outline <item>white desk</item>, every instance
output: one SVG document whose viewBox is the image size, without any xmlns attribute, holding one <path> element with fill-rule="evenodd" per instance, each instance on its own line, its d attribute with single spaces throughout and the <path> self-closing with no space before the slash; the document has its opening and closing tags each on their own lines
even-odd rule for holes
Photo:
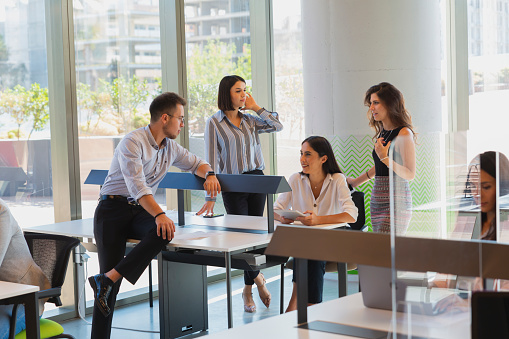
<svg viewBox="0 0 509 339">
<path fill-rule="evenodd" d="M 185 226 L 177 226 L 178 215 L 176 211 L 170 211 L 166 213 L 177 225 L 175 236 L 167 247 L 167 251 L 158 257 L 159 265 L 159 293 L 160 305 L 170 302 L 171 297 L 166 295 L 172 292 L 167 283 L 163 283 L 175 275 L 176 266 L 170 267 L 167 262 L 195 263 L 199 264 L 204 256 L 195 256 L 191 259 L 192 254 L 178 254 L 184 250 L 200 250 L 221 252 L 224 258 L 220 260 L 226 269 L 228 323 L 229 328 L 233 327 L 232 316 L 232 296 L 231 279 L 232 255 L 249 251 L 265 248 L 273 236 L 268 233 L 267 218 L 250 216 L 229 215 L 213 218 L 204 218 L 191 212 L 185 212 Z M 94 236 L 92 219 L 77 220 L 27 228 L 28 231 L 77 237 L 91 240 Z M 171 311 L 164 305 L 160 310 L 161 339 L 168 337 L 166 332 L 170 326 L 167 322 L 169 318 L 166 313 Z M 348 224 L 329 224 L 312 226 L 314 228 L 334 228 L 341 227 Z M 95 246 L 89 241 L 82 243 L 89 251 Z M 283 293 L 281 293 L 280 311 L 283 312 Z M 195 274 L 197 276 L 202 273 L 183 271 L 187 275 Z M 208 325 L 206 320 L 203 325 L 206 329 Z M 284 282 L 282 277 L 281 286 Z"/>
<path fill-rule="evenodd" d="M 321 321 L 330 322 L 382 331 L 390 331 L 392 312 L 384 310 L 371 309 L 363 306 L 361 293 L 352 295 L 308 307 L 308 316 L 309 322 L 320 320 Z M 248 324 L 210 335 L 206 339 L 235 339 L 239 338 L 246 339 L 268 338 L 303 339 L 327 339 L 354 338 L 348 336 L 297 328 L 297 312 L 295 311 Z M 448 316 L 441 315 L 435 316 L 412 315 L 412 332 L 415 336 L 450 339 L 460 339 L 470 338 L 470 313 L 461 313 Z M 408 324 L 406 314 L 397 312 L 398 329 L 402 330 Z"/>
<path fill-rule="evenodd" d="M 26 330 L 27 338 L 31 339 L 35 338 L 40 339 L 39 328 L 39 317 L 38 300 L 36 292 L 39 291 L 39 287 L 37 286 L 14 283 L 10 282 L 0 281 L 0 300 L 8 304 L 15 303 L 22 303 L 25 307 Z"/>
</svg>

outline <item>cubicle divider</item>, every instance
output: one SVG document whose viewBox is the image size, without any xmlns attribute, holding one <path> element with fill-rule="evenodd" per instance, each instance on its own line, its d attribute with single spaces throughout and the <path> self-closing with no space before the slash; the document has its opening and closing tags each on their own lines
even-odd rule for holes
<svg viewBox="0 0 509 339">
<path fill-rule="evenodd" d="M 305 271 L 307 260 L 324 260 L 338 262 L 352 262 L 362 265 L 385 267 L 397 271 L 420 272 L 440 272 L 444 274 L 467 277 L 481 277 L 485 279 L 509 279 L 509 271 L 506 267 L 506 260 L 509 256 L 509 246 L 497 243 L 478 240 L 456 240 L 402 237 L 396 237 L 391 240 L 391 234 L 357 232 L 346 230 L 326 230 L 297 227 L 278 226 L 267 249 L 266 254 L 281 256 L 292 256 L 296 258 L 301 271 Z M 305 272 L 297 275 L 298 303 L 298 325 L 304 328 L 350 335 L 357 330 L 361 332 L 366 329 L 353 326 L 337 325 L 315 321 L 308 323 L 307 318 L 307 284 Z M 434 337 L 425 329 L 415 329 L 414 336 Z M 407 330 L 401 326 L 392 326 L 393 332 L 403 332 Z M 470 291 L 464 291 L 466 296 L 470 297 Z M 388 285 L 383 291 L 390 290 Z M 393 253 L 397 254 L 393 261 Z M 395 307 L 392 312 L 399 311 Z M 462 255 L 450 255 L 453 253 Z"/>
<path fill-rule="evenodd" d="M 215 174 L 221 185 L 221 191 L 226 192 L 261 193 L 267 195 L 267 209 L 268 233 L 274 232 L 274 226 L 273 205 L 274 201 L 273 196 L 275 194 L 292 191 L 284 176 L 262 175 L 250 175 L 244 174 L 240 175 L 232 174 Z M 178 221 L 181 226 L 185 224 L 184 209 L 184 190 L 204 190 L 204 185 L 205 179 L 187 172 L 168 172 L 161 182 L 158 187 L 168 189 L 177 189 L 178 195 Z M 102 185 L 107 176 L 108 170 L 92 170 L 85 181 L 85 184 L 91 184 Z"/>
</svg>

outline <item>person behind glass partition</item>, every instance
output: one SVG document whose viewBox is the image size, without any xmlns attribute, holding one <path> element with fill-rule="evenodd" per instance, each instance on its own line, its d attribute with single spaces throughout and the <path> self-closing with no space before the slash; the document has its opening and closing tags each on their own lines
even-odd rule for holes
<svg viewBox="0 0 509 339">
<path fill-rule="evenodd" d="M 227 75 L 220 81 L 218 93 L 218 111 L 207 120 L 205 130 L 206 159 L 217 173 L 262 175 L 265 167 L 259 135 L 261 133 L 268 133 L 281 131 L 283 127 L 276 112 L 270 112 L 258 105 L 251 94 L 246 91 L 246 81 L 238 75 Z M 258 193 L 222 192 L 223 202 L 227 213 L 237 215 L 263 216 L 266 195 Z M 260 298 L 266 307 L 270 306 L 271 295 L 266 286 L 263 274 L 259 270 L 244 272 L 245 285 L 242 294 L 245 312 L 253 312 L 257 309 L 252 296 L 252 285 L 256 283 Z M 198 211 L 198 215 L 213 209 L 215 199 L 209 199 L 209 206 Z M 257 115 L 245 114 L 247 110 L 255 111 Z"/>
<path fill-rule="evenodd" d="M 481 234 L 480 238 L 483 240 L 497 240 L 496 235 L 496 226 L 497 202 L 498 196 L 509 195 L 509 159 L 502 153 L 498 153 L 499 157 L 499 167 L 496 166 L 496 160 L 497 152 L 493 151 L 487 151 L 476 156 L 470 163 L 469 168 L 466 185 L 466 192 L 472 195 L 475 202 L 479 207 L 481 212 Z M 497 175 L 499 179 L 499 194 L 497 197 Z"/>
<path fill-rule="evenodd" d="M 341 171 L 336 160 L 330 143 L 324 138 L 320 136 L 310 136 L 302 142 L 300 156 L 302 171 L 291 175 L 288 181 L 291 188 L 290 192 L 280 193 L 274 205 L 274 211 L 283 210 L 291 208 L 308 215 L 295 219 L 308 226 L 322 224 L 351 223 L 357 220 L 358 210 L 351 198 L 350 192 L 344 175 Z M 325 270 L 325 261 L 308 260 L 308 304 L 314 304 L 322 302 L 323 286 Z M 286 312 L 297 309 L 297 296 L 295 280 L 296 274 L 296 268 L 294 265 L 293 286 L 293 292 Z M 283 217 L 275 212 L 273 217 L 286 225 L 294 221 Z"/>
<path fill-rule="evenodd" d="M 415 135 L 413 129 L 411 117 L 405 106 L 403 95 L 397 88 L 385 81 L 368 89 L 364 99 L 365 105 L 369 107 L 368 114 L 369 124 L 375 131 L 376 140 L 372 154 L 374 162 L 374 166 L 356 178 L 347 178 L 348 183 L 353 187 L 360 185 L 374 178 L 375 180 L 371 196 L 370 206 L 372 226 L 374 232 L 390 233 L 390 204 L 389 169 L 391 165 L 394 172 L 395 191 L 393 190 L 395 205 L 397 206 L 395 219 L 396 234 L 405 235 L 411 216 L 412 199 L 408 181 L 414 179 L 416 170 L 415 159 Z M 393 158 L 388 157 L 391 144 L 396 141 Z"/>
<path fill-rule="evenodd" d="M 480 210 L 481 218 L 481 225 L 480 240 L 497 241 L 497 236 L 496 228 L 497 200 L 500 196 L 509 194 L 509 159 L 502 153 L 498 153 L 499 157 L 499 166 L 497 169 L 496 162 L 497 152 L 493 151 L 486 151 L 473 158 L 468 167 L 468 173 L 465 185 L 465 192 L 467 196 L 471 196 Z M 457 276 L 456 280 L 450 275 L 437 274 L 434 280 L 428 282 L 430 287 L 451 288 L 457 288 L 461 290 L 472 291 L 478 291 L 484 289 L 483 279 L 479 278 Z M 469 305 L 467 301 L 457 297 L 447 299 L 439 303 L 438 308 L 445 310 L 453 310 L 464 311 L 468 310 Z M 505 280 L 495 279 L 493 289 L 496 290 L 509 290 L 509 281 Z M 497 196 L 497 176 L 499 179 L 499 193 Z"/>
<path fill-rule="evenodd" d="M 0 198 L 0 281 L 4 281 L 39 286 L 41 291 L 51 287 L 50 283 L 39 266 L 34 261 L 27 245 L 23 232 L 11 213 L 5 201 Z M 7 339 L 9 336 L 11 314 L 12 316 L 13 305 L 0 305 L 0 339 Z M 16 322 L 15 335 L 26 328 L 24 306 L 19 304 L 16 316 Z M 39 300 L 39 315 L 42 315 L 45 299 Z"/>
</svg>

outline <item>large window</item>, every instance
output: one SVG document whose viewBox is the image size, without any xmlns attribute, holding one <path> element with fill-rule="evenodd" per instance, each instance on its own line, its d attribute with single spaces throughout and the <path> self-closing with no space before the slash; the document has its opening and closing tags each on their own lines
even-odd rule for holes
<svg viewBox="0 0 509 339">
<path fill-rule="evenodd" d="M 74 1 L 74 16 L 77 95 L 82 205 L 83 218 L 92 218 L 99 195 L 99 186 L 83 184 L 91 169 L 109 169 L 115 148 L 124 135 L 135 129 L 148 125 L 150 118 L 148 108 L 154 96 L 161 94 L 161 55 L 159 9 L 158 1 L 111 0 L 102 2 L 92 1 Z M 146 271 L 136 286 L 126 283 L 122 285 L 120 293 L 149 285 Z M 92 253 L 87 267 L 89 275 L 99 273 L 97 253 Z M 165 197 L 164 190 L 159 190 L 155 196 L 157 202 L 165 208 Z M 92 300 L 92 291 L 87 284 L 87 301 Z"/>
<path fill-rule="evenodd" d="M 283 131 L 277 134 L 277 165 L 278 175 L 283 175 L 287 178 L 292 174 L 300 170 L 300 144 L 305 137 L 304 114 L 304 97 L 302 51 L 301 14 L 300 2 L 296 2 L 289 0 L 274 0 L 273 5 L 274 49 L 275 93 L 276 110 L 279 114 L 284 127 Z"/>
<path fill-rule="evenodd" d="M 158 2 L 120 1 L 112 0 L 99 3 L 92 1 L 75 2 L 74 13 L 76 69 L 79 129 L 81 180 L 84 181 L 91 169 L 108 169 L 116 146 L 123 136 L 134 129 L 148 125 L 150 118 L 148 108 L 153 97 L 161 93 L 161 53 Z M 92 217 L 98 199 L 99 187 L 82 184 L 83 218 Z M 165 204 L 163 193 L 157 196 L 159 203 Z"/>
<path fill-rule="evenodd" d="M 53 223 L 54 217 L 49 123 L 50 119 L 48 93 L 48 78 L 46 58 L 46 30 L 44 0 L 25 1 L 16 0 L 0 2 L 0 152 L 0 198 L 7 201 L 14 216 L 22 227 Z"/>
<path fill-rule="evenodd" d="M 470 85 L 469 112 L 468 158 L 472 158 L 475 154 L 487 150 L 497 150 L 509 155 L 509 145 L 506 139 L 506 127 L 509 120 L 507 116 L 507 99 L 509 95 L 509 0 L 481 0 L 468 2 L 468 68 Z"/>
<path fill-rule="evenodd" d="M 185 1 L 185 32 L 187 61 L 187 89 L 189 105 L 189 148 L 191 152 L 205 159 L 204 142 L 204 131 L 206 120 L 218 110 L 217 103 L 217 93 L 219 82 L 226 75 L 235 74 L 245 78 L 249 90 L 251 83 L 251 58 L 249 4 L 249 0 L 227 0 L 225 1 Z M 192 194 L 192 210 L 197 211 L 204 204 L 203 193 L 195 190 Z M 214 212 L 224 212 L 220 196 Z"/>
</svg>

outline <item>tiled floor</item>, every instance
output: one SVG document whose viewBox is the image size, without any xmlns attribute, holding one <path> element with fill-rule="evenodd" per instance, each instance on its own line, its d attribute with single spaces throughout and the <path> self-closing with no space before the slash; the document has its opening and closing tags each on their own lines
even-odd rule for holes
<svg viewBox="0 0 509 339">
<path fill-rule="evenodd" d="M 115 313 L 112 326 L 117 327 L 112 330 L 112 338 L 155 339 L 159 338 L 159 324 L 158 301 L 154 300 L 154 308 L 149 307 L 148 301 L 114 309 Z M 279 266 L 263 270 L 272 298 L 271 306 L 266 308 L 257 296 L 257 291 L 253 289 L 257 311 L 253 313 L 244 313 L 241 295 L 244 282 L 242 275 L 232 279 L 233 301 L 233 321 L 234 327 L 253 322 L 268 317 L 279 315 L 280 279 L 279 275 L 280 271 Z M 225 282 L 221 281 L 216 283 L 209 284 L 208 289 L 209 306 L 208 310 L 209 328 L 209 333 L 219 332 L 227 329 Z M 62 323 L 66 333 L 71 334 L 78 339 L 89 338 L 91 326 L 79 318 L 78 319 Z M 337 273 L 327 273 L 325 277 L 324 292 L 324 301 L 337 298 Z M 291 295 L 292 288 L 291 275 L 292 271 L 285 270 L 285 283 L 284 298 L 286 307 Z M 358 292 L 357 277 L 349 275 L 348 294 Z M 120 329 L 120 327 L 134 329 L 138 331 Z M 87 316 L 86 321 L 91 322 L 91 316 Z M 153 333 L 139 331 L 153 331 Z"/>
</svg>

